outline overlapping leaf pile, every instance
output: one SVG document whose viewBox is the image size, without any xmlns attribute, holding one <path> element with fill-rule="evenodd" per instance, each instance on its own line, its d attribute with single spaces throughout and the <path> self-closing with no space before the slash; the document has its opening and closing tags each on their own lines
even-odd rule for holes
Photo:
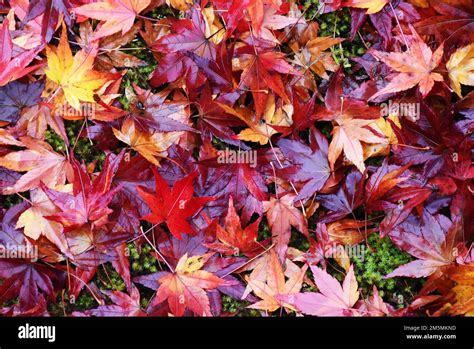
<svg viewBox="0 0 474 349">
<path fill-rule="evenodd" d="M 321 35 L 318 20 L 307 15 L 308 3 L 280 0 L 31 0 L 0 1 L 0 190 L 3 195 L 0 272 L 0 310 L 6 316 L 47 315 L 59 306 L 66 316 L 227 316 L 239 313 L 223 311 L 222 297 L 231 298 L 262 315 L 302 314 L 324 316 L 474 315 L 474 263 L 472 219 L 472 137 L 474 110 L 474 6 L 471 0 L 345 0 L 312 2 L 318 14 L 350 11 L 352 28 L 348 38 L 334 36 Z M 419 293 L 395 307 L 374 287 L 370 295 L 360 291 L 348 246 L 367 246 L 367 236 L 377 233 L 414 258 L 391 272 L 385 278 L 422 278 L 426 281 Z M 130 249 L 141 251 L 147 247 L 158 270 L 138 274 L 131 266 Z M 335 50 L 360 39 L 366 52 L 351 61 L 351 69 L 341 66 Z M 98 276 L 109 269 L 119 274 L 125 287 L 106 290 L 98 286 Z M 96 303 L 82 310 L 63 305 L 90 294 Z M 103 157 L 82 157 L 76 152 L 82 140 Z M 149 78 L 142 84 L 131 83 L 130 74 L 151 67 Z"/>
</svg>

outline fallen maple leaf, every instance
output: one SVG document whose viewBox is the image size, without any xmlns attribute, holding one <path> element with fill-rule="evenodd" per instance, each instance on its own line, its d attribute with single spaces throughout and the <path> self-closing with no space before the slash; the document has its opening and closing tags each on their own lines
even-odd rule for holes
<svg viewBox="0 0 474 349">
<path fill-rule="evenodd" d="M 465 85 L 474 86 L 474 44 L 472 44 L 467 46 L 457 49 L 450 57 L 446 65 L 451 82 L 451 86 L 458 96 L 462 98 L 461 89 L 461 84 Z"/>
<path fill-rule="evenodd" d="M 286 269 L 285 273 L 275 251 L 272 248 L 269 252 L 270 263 L 269 267 L 271 271 L 264 282 L 257 277 L 247 276 L 246 279 L 248 285 L 261 300 L 247 307 L 253 309 L 265 310 L 269 312 L 273 312 L 282 307 L 291 311 L 296 311 L 291 303 L 285 302 L 283 297 L 291 297 L 300 291 L 307 268 L 305 264 L 301 269 L 287 259 Z M 285 274 L 289 278 L 285 282 Z"/>
<path fill-rule="evenodd" d="M 300 79 L 300 84 L 312 90 L 318 89 L 314 82 L 314 76 L 311 74 L 314 73 L 324 79 L 330 79 L 326 71 L 336 72 L 339 66 L 335 61 L 331 53 L 326 50 L 344 41 L 344 38 L 337 38 L 330 36 L 318 36 L 319 28 L 319 24 L 315 22 L 310 22 L 300 34 L 298 40 L 290 41 L 289 46 L 295 54 L 294 63 L 304 69 L 303 71 L 304 75 Z"/>
<path fill-rule="evenodd" d="M 2 218 L 2 223 L 0 227 L 0 243 L 2 247 L 2 253 L 18 253 L 18 251 L 25 251 L 24 255 L 25 259 L 19 258 L 0 258 L 0 278 L 3 282 L 0 286 L 0 303 L 3 304 L 12 299 L 18 299 L 20 304 L 16 305 L 19 309 L 20 313 L 31 309 L 38 305 L 43 295 L 51 299 L 54 297 L 55 291 L 64 279 L 65 273 L 34 261 L 37 257 L 33 247 L 27 240 L 20 230 L 15 228 L 15 223 L 19 216 L 27 206 L 24 202 L 12 207 L 6 211 Z"/>
<path fill-rule="evenodd" d="M 210 308 L 209 298 L 206 291 L 215 289 L 222 286 L 233 286 L 235 282 L 222 279 L 207 271 L 201 270 L 204 265 L 213 254 L 214 253 L 189 257 L 185 253 L 180 259 L 173 273 L 165 273 L 158 280 L 160 285 L 152 304 L 159 304 L 167 300 L 171 311 L 176 316 L 182 316 L 187 308 L 195 314 L 199 316 L 212 316 Z"/>
<path fill-rule="evenodd" d="M 12 152 L 0 158 L 0 165 L 15 171 L 29 171 L 23 174 L 13 186 L 8 187 L 3 190 L 3 194 L 8 194 L 22 192 L 37 187 L 42 182 L 51 187 L 65 184 L 66 177 L 72 177 L 72 173 L 70 165 L 65 157 L 53 151 L 52 147 L 45 142 L 24 136 L 19 139 L 26 146 L 27 150 L 21 150 L 16 152 Z"/>
<path fill-rule="evenodd" d="M 362 101 L 356 99 L 344 97 L 342 91 L 343 72 L 340 69 L 332 78 L 327 92 L 325 98 L 325 104 L 326 108 L 319 110 L 316 114 L 316 120 L 324 120 L 333 121 L 335 125 L 332 132 L 333 137 L 328 150 L 328 158 L 331 169 L 334 170 L 335 162 L 343 151 L 347 159 L 358 168 L 360 172 L 364 172 L 365 168 L 362 143 L 387 143 L 385 139 L 381 136 L 376 135 L 369 125 L 380 116 L 380 110 L 375 107 L 370 107 Z"/>
<path fill-rule="evenodd" d="M 109 297 L 113 304 L 101 305 L 95 309 L 87 310 L 82 314 L 89 316 L 127 317 L 136 317 L 145 316 L 146 314 L 141 308 L 141 304 L 140 299 L 141 299 L 139 290 L 134 285 L 129 293 L 129 294 L 118 291 L 110 291 L 106 290 L 101 292 Z"/>
<path fill-rule="evenodd" d="M 376 211 L 382 211 L 384 208 L 384 202 L 383 198 L 388 192 L 392 190 L 400 183 L 408 179 L 408 177 L 401 175 L 410 167 L 411 163 L 401 167 L 394 165 L 388 165 L 388 161 L 384 160 L 381 166 L 377 170 L 369 179 L 366 184 L 366 206 L 369 212 Z"/>
<path fill-rule="evenodd" d="M 214 32 L 211 32 L 211 28 L 200 10 L 197 6 L 192 7 L 190 12 L 191 18 L 189 19 L 185 19 L 174 22 L 172 26 L 174 32 L 164 36 L 154 43 L 153 47 L 162 52 L 172 53 L 173 52 L 191 52 L 201 57 L 211 60 L 215 60 L 216 58 L 215 37 L 217 33 L 221 31 L 222 28 L 218 29 Z"/>
<path fill-rule="evenodd" d="M 68 147 L 69 145 L 69 140 L 67 136 L 63 118 L 58 113 L 52 112 L 48 105 L 40 103 L 25 110 L 18 121 L 16 127 L 21 130 L 25 129 L 28 136 L 38 139 L 44 139 L 48 126 L 57 133 Z"/>
<path fill-rule="evenodd" d="M 19 217 L 16 226 L 18 228 L 24 228 L 24 235 L 36 240 L 42 235 L 52 242 L 64 253 L 67 251 L 67 243 L 63 231 L 63 227 L 60 223 L 44 218 L 59 212 L 59 209 L 51 202 L 46 194 L 39 188 L 30 193 L 31 207 L 24 211 Z M 62 190 L 67 192 L 72 189 L 71 185 L 66 185 Z"/>
<path fill-rule="evenodd" d="M 69 0 L 31 0 L 29 2 L 27 11 L 23 20 L 25 23 L 35 19 L 40 19 L 41 27 L 41 35 L 45 42 L 49 42 L 57 28 L 60 18 L 61 18 L 66 22 L 69 27 L 72 23 L 69 9 L 71 6 Z"/>
<path fill-rule="evenodd" d="M 43 64 L 38 64 L 33 66 L 27 67 L 38 53 L 41 48 L 42 47 L 31 50 L 27 50 L 17 54 L 14 50 L 11 35 L 9 29 L 9 20 L 5 18 L 0 29 L 0 47 L 2 48 L 0 52 L 0 86 L 3 86 L 14 80 L 22 77 L 39 68 Z"/>
<path fill-rule="evenodd" d="M 289 104 L 289 99 L 286 93 L 282 79 L 281 74 L 291 74 L 298 75 L 299 73 L 290 65 L 285 61 L 283 53 L 261 48 L 257 46 L 249 46 L 240 47 L 237 51 L 239 58 L 235 68 L 239 70 L 243 70 L 240 81 L 240 86 L 249 89 L 253 97 L 255 108 L 256 119 L 259 120 L 264 110 L 270 89 L 282 98 Z"/>
<path fill-rule="evenodd" d="M 315 266 L 310 266 L 312 271 L 315 283 L 319 291 L 318 293 L 310 292 L 300 293 L 293 295 L 281 297 L 284 300 L 289 302 L 301 312 L 305 314 L 317 316 L 353 316 L 358 314 L 358 310 L 354 308 L 359 298 L 358 285 L 354 273 L 353 266 L 351 265 L 343 282 L 342 287 L 336 279 L 325 271 Z"/>
<path fill-rule="evenodd" d="M 124 150 L 117 156 L 113 157 L 109 154 L 106 159 L 102 171 L 92 181 L 82 165 L 74 159 L 72 165 L 74 172 L 73 190 L 71 194 L 49 188 L 42 183 L 41 187 L 46 195 L 59 210 L 46 218 L 60 223 L 69 231 L 76 228 L 80 228 L 91 222 L 93 228 L 102 226 L 108 222 L 108 216 L 112 211 L 108 206 L 115 194 L 120 188 L 111 188 L 113 178 L 123 157 Z"/>
<path fill-rule="evenodd" d="M 121 47 L 127 44 L 134 39 L 142 26 L 142 22 L 136 22 L 133 26 L 126 34 L 116 33 L 99 41 L 99 48 L 102 52 L 96 58 L 96 65 L 99 70 L 104 71 L 111 70 L 115 67 L 124 67 L 128 68 L 141 67 L 146 65 L 147 63 L 137 57 L 120 50 Z M 80 35 L 77 39 L 78 43 L 85 46 L 94 45 L 95 38 L 92 25 L 89 20 L 85 22 L 81 23 L 79 30 Z"/>
<path fill-rule="evenodd" d="M 450 291 L 448 296 L 454 295 L 454 299 L 450 298 L 450 302 L 443 307 L 443 311 L 447 310 L 450 315 L 458 316 L 459 315 L 470 316 L 474 315 L 474 266 L 472 262 L 471 264 L 457 266 L 450 270 L 448 274 L 450 280 L 456 283 L 454 287 Z"/>
<path fill-rule="evenodd" d="M 424 211 L 423 217 L 423 221 L 421 222 L 413 216 L 408 220 L 397 227 L 389 233 L 391 239 L 398 247 L 414 256 L 418 259 L 401 266 L 396 269 L 387 275 L 386 278 L 398 276 L 417 277 L 426 277 L 436 272 L 442 267 L 450 265 L 454 262 L 460 252 L 458 248 L 460 229 L 459 223 L 452 222 L 446 217 L 439 214 L 435 215 L 431 215 L 428 211 Z"/>
<path fill-rule="evenodd" d="M 273 117 L 273 113 L 266 113 L 267 109 L 262 110 L 265 114 L 261 121 L 253 121 L 251 115 L 251 111 L 243 108 L 234 109 L 222 103 L 217 103 L 225 112 L 238 118 L 247 124 L 248 128 L 241 131 L 238 136 L 239 140 L 254 142 L 264 145 L 268 143 L 272 135 L 278 132 L 272 127 L 270 118 Z M 269 103 L 274 105 L 274 96 L 272 95 L 267 98 L 265 103 L 267 108 Z"/>
<path fill-rule="evenodd" d="M 14 123 L 17 121 L 24 109 L 35 106 L 40 100 L 41 93 L 43 92 L 44 87 L 44 83 L 40 81 L 25 83 L 14 81 L 0 88 L 0 122 L 6 121 L 4 122 Z"/>
<path fill-rule="evenodd" d="M 131 29 L 138 14 L 142 11 L 150 4 L 151 0 L 106 0 L 108 1 L 89 3 L 73 9 L 73 12 L 79 15 L 106 22 L 100 25 L 94 36 L 95 40 L 120 32 L 124 35 Z"/>
<path fill-rule="evenodd" d="M 336 193 L 325 195 L 318 195 L 317 198 L 320 204 L 329 210 L 329 212 L 320 217 L 320 222 L 324 223 L 336 221 L 350 214 L 353 214 L 355 209 L 364 203 L 364 179 L 363 174 L 355 170 L 348 174 L 345 181 Z"/>
<path fill-rule="evenodd" d="M 365 9 L 367 14 L 374 14 L 382 10 L 390 1 L 391 0 L 347 0 L 345 1 L 344 2 L 344 6 Z"/>
<path fill-rule="evenodd" d="M 267 220 L 272 232 L 272 240 L 275 245 L 278 255 L 281 261 L 284 261 L 286 257 L 286 253 L 291 236 L 291 225 L 297 229 L 307 237 L 309 236 L 306 219 L 300 209 L 293 206 L 295 195 L 291 194 L 287 194 L 280 198 L 272 198 L 268 201 L 263 202 L 264 211 L 266 212 Z"/>
<path fill-rule="evenodd" d="M 60 284 L 59 280 L 64 280 L 65 273 L 41 264 L 19 259 L 15 259 L 9 260 L 5 259 L 0 261 L 0 276 L 3 280 L 0 290 L 0 302 L 3 303 L 13 298 L 19 297 L 19 306 L 21 313 L 35 307 L 43 296 L 47 296 L 50 300 L 53 299 L 56 288 L 52 281 L 56 281 L 56 284 Z"/>
<path fill-rule="evenodd" d="M 121 130 L 113 129 L 113 132 L 116 138 L 127 144 L 151 163 L 158 166 L 160 165 L 160 159 L 167 156 L 167 150 L 170 146 L 178 141 L 182 133 L 180 132 L 146 132 L 142 131 L 135 126 L 135 123 L 132 118 L 127 118 L 122 125 Z"/>
<path fill-rule="evenodd" d="M 286 139 L 280 139 L 277 144 L 285 156 L 291 161 L 293 165 L 282 169 L 282 176 L 305 184 L 303 186 L 294 200 L 302 200 L 314 195 L 317 191 L 321 190 L 330 176 L 331 172 L 328 161 L 328 143 L 326 138 L 315 128 L 311 128 L 309 137 L 310 143 L 309 147 L 299 141 Z"/>
<path fill-rule="evenodd" d="M 229 255 L 238 255 L 241 253 L 251 258 L 262 251 L 262 245 L 257 241 L 260 219 L 258 219 L 244 229 L 242 228 L 240 219 L 234 206 L 232 196 L 230 196 L 229 203 L 228 212 L 225 218 L 224 227 L 216 225 L 215 229 L 216 237 L 220 242 L 205 244 L 210 248 Z"/>
<path fill-rule="evenodd" d="M 182 234 L 197 234 L 188 221 L 192 217 L 207 203 L 215 199 L 212 197 L 205 197 L 193 198 L 193 180 L 198 176 L 196 172 L 192 173 L 186 177 L 176 182 L 172 190 L 170 190 L 167 183 L 154 167 L 156 187 L 156 195 L 149 194 L 143 187 L 136 187 L 139 194 L 151 209 L 151 213 L 141 218 L 155 224 L 160 224 L 165 222 L 173 235 L 180 239 Z"/>
<path fill-rule="evenodd" d="M 188 125 L 189 121 L 189 113 L 188 102 L 179 100 L 171 101 L 167 99 L 169 91 L 164 91 L 154 94 L 149 90 L 143 90 L 134 84 L 134 89 L 137 94 L 135 103 L 131 103 L 131 117 L 139 128 L 144 131 L 151 129 L 163 132 L 184 131 L 196 132 L 195 129 Z"/>
<path fill-rule="evenodd" d="M 370 97 L 369 101 L 383 95 L 407 90 L 417 85 L 422 96 L 426 97 L 433 87 L 435 81 L 443 81 L 443 76 L 433 70 L 440 64 L 444 50 L 444 45 L 440 45 L 434 53 L 418 34 L 412 26 L 410 26 L 412 36 L 405 36 L 409 45 L 405 52 L 392 52 L 388 53 L 375 50 L 369 50 L 370 54 L 376 58 L 382 61 L 395 71 L 390 77 L 390 81 L 386 86 Z"/>
<path fill-rule="evenodd" d="M 263 17 L 262 21 L 256 29 L 255 33 L 257 37 L 261 38 L 268 41 L 272 41 L 278 44 L 279 42 L 278 40 L 272 32 L 273 30 L 277 30 L 282 29 L 291 25 L 295 26 L 297 24 L 304 24 L 304 19 L 303 21 L 302 16 L 298 17 L 285 16 L 277 14 L 277 10 L 273 7 L 269 6 L 264 9 Z"/>
<path fill-rule="evenodd" d="M 380 295 L 378 289 L 374 284 L 373 289 L 373 293 L 371 297 L 365 300 L 360 301 L 361 304 L 358 308 L 359 312 L 365 315 L 372 316 L 391 316 L 395 311 L 392 305 L 385 303 Z"/>
<path fill-rule="evenodd" d="M 86 50 L 82 48 L 73 58 L 67 37 L 67 27 L 63 24 L 62 32 L 58 47 L 55 48 L 48 46 L 46 50 L 48 66 L 45 72 L 48 79 L 55 84 L 57 93 L 62 92 L 67 102 L 76 110 L 80 110 L 80 101 L 94 103 L 94 92 L 106 83 L 107 79 L 106 74 L 93 70 L 94 60 L 98 52 L 98 48 L 94 47 Z M 49 98 L 55 98 L 54 94 Z"/>
</svg>

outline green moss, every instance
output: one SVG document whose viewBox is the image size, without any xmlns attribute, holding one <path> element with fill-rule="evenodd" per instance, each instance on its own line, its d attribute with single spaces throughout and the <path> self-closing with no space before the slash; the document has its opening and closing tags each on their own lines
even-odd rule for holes
<svg viewBox="0 0 474 349">
<path fill-rule="evenodd" d="M 303 9 L 305 18 L 308 22 L 316 20 L 319 23 L 320 29 L 318 36 L 322 37 L 327 36 L 331 37 L 350 38 L 351 32 L 351 19 L 350 12 L 347 7 L 337 11 L 326 13 L 322 13 L 324 9 L 324 5 L 317 0 L 303 0 L 298 2 L 303 5 Z M 331 50 L 333 57 L 337 63 L 344 67 L 347 73 L 350 73 L 353 65 L 351 58 L 361 56 L 366 52 L 366 48 L 360 37 L 357 35 L 353 41 L 346 40 L 342 43 L 333 47 Z"/>
<path fill-rule="evenodd" d="M 122 80 L 122 87 L 121 85 L 122 92 L 128 87 L 132 87 L 132 83 L 137 85 L 145 89 L 149 89 L 149 84 L 148 82 L 150 74 L 153 72 L 157 64 L 152 54 L 150 48 L 146 44 L 142 38 L 137 37 L 126 46 L 128 48 L 133 48 L 136 50 L 130 50 L 129 53 L 142 60 L 148 64 L 141 67 L 132 68 L 128 68 Z M 118 100 L 127 108 L 129 103 L 126 98 L 124 93 L 122 93 L 122 97 Z"/>
<path fill-rule="evenodd" d="M 226 295 L 222 295 L 221 299 L 222 307 L 222 311 L 228 313 L 236 313 L 240 317 L 259 317 L 260 315 L 258 310 L 246 308 L 251 304 L 249 302 L 241 300 L 237 300 L 231 297 Z"/>
<path fill-rule="evenodd" d="M 384 276 L 388 274 L 398 267 L 411 261 L 412 257 L 408 254 L 398 249 L 387 236 L 381 240 L 378 234 L 372 234 L 368 239 L 368 246 L 362 256 L 353 256 L 351 259 L 355 266 L 355 271 L 357 280 L 362 292 L 362 296 L 366 297 L 372 293 L 373 284 L 377 287 L 381 295 L 385 300 L 400 306 L 406 305 L 419 290 L 422 286 L 424 281 L 420 279 L 396 278 L 384 279 Z"/>
<path fill-rule="evenodd" d="M 48 311 L 51 316 L 61 317 L 74 312 L 79 312 L 94 308 L 98 306 L 97 302 L 91 294 L 85 288 L 81 293 L 77 299 L 71 298 L 67 292 L 64 295 L 64 300 L 60 293 L 57 295 L 56 302 L 49 302 L 48 307 Z"/>
<path fill-rule="evenodd" d="M 301 233 L 296 230 L 297 229 L 292 228 L 292 232 L 290 241 L 289 246 L 294 247 L 302 251 L 305 251 L 309 249 L 310 245 L 306 237 Z"/>
<path fill-rule="evenodd" d="M 99 287 L 102 290 L 125 291 L 126 287 L 125 283 L 120 275 L 113 267 L 110 263 L 108 263 L 103 265 L 103 267 L 99 268 L 96 275 L 95 279 L 96 283 Z"/>
<path fill-rule="evenodd" d="M 66 145 L 63 140 L 57 133 L 52 130 L 48 129 L 45 133 L 45 141 L 52 146 L 52 147 L 56 152 L 60 153 L 64 153 L 67 149 Z"/>
<path fill-rule="evenodd" d="M 318 0 L 304 0 L 300 2 L 303 4 L 303 9 L 305 16 L 305 20 L 309 21 L 313 20 L 318 14 L 320 14 L 321 7 Z"/>
<path fill-rule="evenodd" d="M 75 121 L 66 121 L 66 133 L 70 142 L 72 148 L 76 143 L 74 150 L 75 158 L 79 161 L 83 161 L 87 164 L 91 163 L 96 160 L 96 165 L 95 170 L 100 171 L 106 156 L 104 152 L 97 147 L 95 142 L 90 139 L 86 137 L 80 137 L 78 140 L 77 137 L 78 137 L 84 122 L 83 120 L 79 120 Z"/>
<path fill-rule="evenodd" d="M 23 198 L 18 195 L 14 194 L 10 195 L 2 195 L 0 200 L 1 206 L 2 207 L 6 209 L 7 209 L 13 206 L 22 202 L 23 200 Z M 23 194 L 28 194 L 27 192 Z"/>
<path fill-rule="evenodd" d="M 212 140 L 212 144 L 215 149 L 219 150 L 223 150 L 227 149 L 232 147 L 223 142 L 218 138 L 214 136 L 213 136 Z"/>
<path fill-rule="evenodd" d="M 371 157 L 366 160 L 366 165 L 369 166 L 374 166 L 378 167 L 382 165 L 383 161 L 386 158 L 384 157 Z"/>
<path fill-rule="evenodd" d="M 94 142 L 87 138 L 82 137 L 77 140 L 77 138 L 83 127 L 84 120 L 70 121 L 65 120 L 65 123 L 67 136 L 72 147 L 75 143 L 74 153 L 77 160 L 83 161 L 87 164 L 97 160 L 96 166 L 96 170 L 100 170 L 105 159 L 105 153 L 97 148 Z M 47 130 L 45 134 L 45 141 L 51 145 L 56 152 L 63 154 L 68 151 L 66 145 L 60 136 L 52 130 Z"/>
<path fill-rule="evenodd" d="M 261 221 L 259 226 L 258 239 L 260 241 L 267 239 L 271 237 L 271 231 L 268 225 L 266 218 L 263 218 Z"/>
<path fill-rule="evenodd" d="M 128 245 L 132 274 L 135 275 L 139 275 L 155 273 L 158 271 L 159 264 L 155 257 L 151 255 L 152 247 L 148 244 L 144 244 L 141 248 L 140 252 L 135 245 L 136 244 L 131 243 Z"/>
<path fill-rule="evenodd" d="M 326 122 L 319 122 L 318 124 L 318 128 L 328 140 L 328 142 L 331 142 L 332 138 L 332 133 L 333 127 L 331 122 Z"/>
<path fill-rule="evenodd" d="M 149 13 L 146 15 L 152 18 L 158 19 L 173 18 L 171 17 L 178 18 L 179 14 L 180 11 L 174 10 L 172 7 L 168 6 L 161 6 L 154 9 Z"/>
</svg>

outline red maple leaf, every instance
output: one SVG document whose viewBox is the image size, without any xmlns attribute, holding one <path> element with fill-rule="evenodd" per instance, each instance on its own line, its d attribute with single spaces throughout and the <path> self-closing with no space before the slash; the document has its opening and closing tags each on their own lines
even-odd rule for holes
<svg viewBox="0 0 474 349">
<path fill-rule="evenodd" d="M 47 187 L 42 183 L 41 188 L 52 202 L 60 209 L 60 212 L 45 218 L 61 223 L 68 231 L 92 222 L 93 226 L 101 226 L 108 222 L 108 216 L 112 211 L 108 206 L 115 194 L 120 188 L 111 188 L 113 178 L 123 157 L 124 151 L 119 155 L 112 159 L 111 154 L 107 157 L 102 172 L 96 177 L 92 181 L 84 168 L 73 158 L 72 165 L 74 171 L 73 194 L 70 194 L 54 190 Z"/>
<path fill-rule="evenodd" d="M 190 224 L 188 220 L 194 216 L 206 203 L 214 200 L 214 197 L 205 197 L 193 198 L 194 189 L 193 186 L 193 181 L 197 176 L 197 172 L 192 173 L 186 177 L 176 182 L 172 190 L 170 190 L 166 182 L 156 169 L 153 169 L 155 175 L 156 189 L 156 195 L 151 194 L 141 187 L 137 187 L 139 195 L 143 198 L 150 208 L 152 212 L 142 218 L 154 224 L 166 223 L 171 233 L 180 239 L 182 234 L 196 234 L 195 230 Z"/>
</svg>

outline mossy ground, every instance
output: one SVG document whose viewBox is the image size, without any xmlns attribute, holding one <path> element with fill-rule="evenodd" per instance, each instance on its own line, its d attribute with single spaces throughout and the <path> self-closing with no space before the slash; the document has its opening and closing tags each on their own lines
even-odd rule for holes
<svg viewBox="0 0 474 349">
<path fill-rule="evenodd" d="M 388 237 L 380 238 L 378 234 L 372 234 L 368 238 L 362 255 L 351 258 L 355 268 L 356 277 L 361 291 L 364 296 L 372 295 L 372 289 L 375 284 L 384 300 L 400 307 L 407 306 L 423 285 L 423 279 L 398 278 L 400 277 L 386 279 L 385 276 L 401 265 L 408 263 L 413 259 L 410 255 L 398 249 L 391 241 Z"/>
</svg>

